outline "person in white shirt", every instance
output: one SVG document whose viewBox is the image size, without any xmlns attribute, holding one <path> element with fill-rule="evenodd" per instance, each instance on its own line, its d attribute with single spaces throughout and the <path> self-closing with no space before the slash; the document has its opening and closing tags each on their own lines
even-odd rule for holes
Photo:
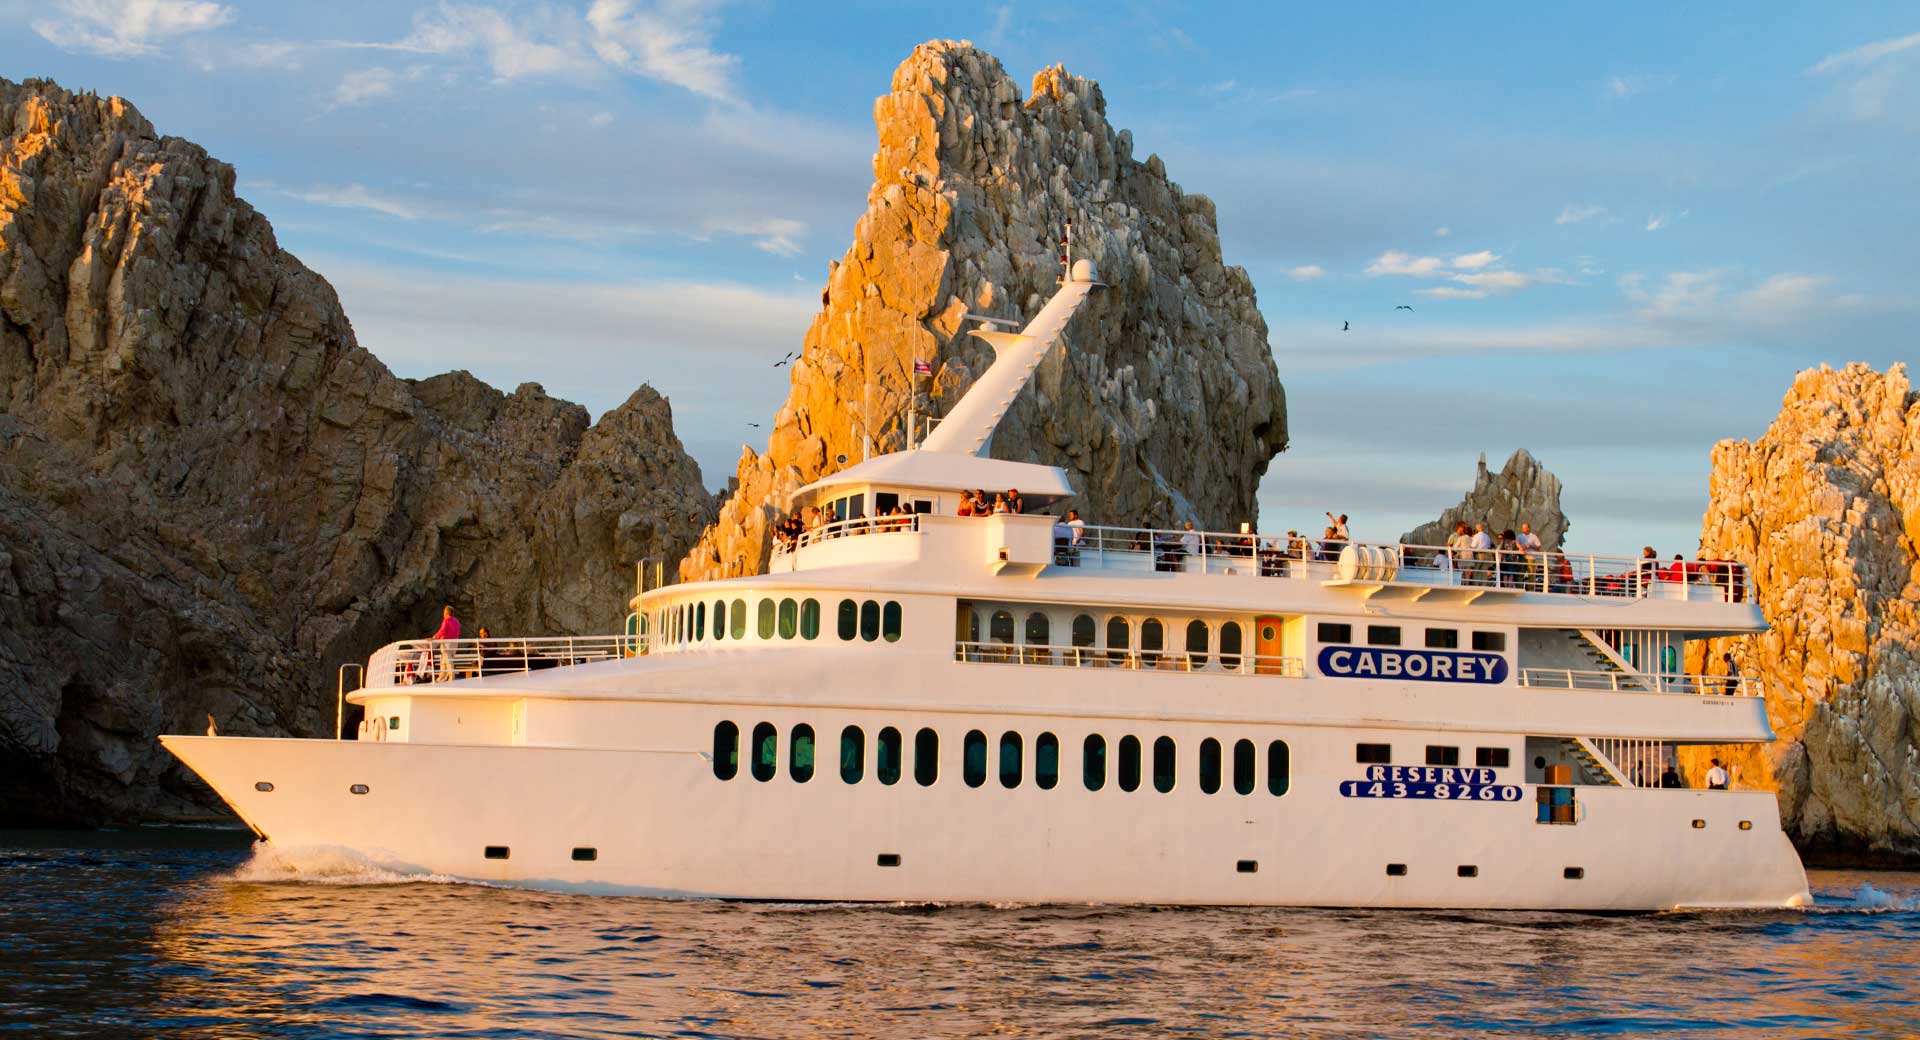
<svg viewBox="0 0 1920 1040">
<path fill-rule="evenodd" d="M 1348 529 L 1348 518 L 1347 514 L 1341 514 L 1337 517 L 1329 511 L 1326 514 L 1335 532 L 1335 537 L 1342 542 L 1351 541 Z"/>
<path fill-rule="evenodd" d="M 1199 555 L 1201 550 L 1201 537 L 1194 529 L 1193 523 L 1189 520 L 1184 523 L 1184 531 L 1180 537 L 1180 543 L 1185 554 L 1190 557 Z"/>
<path fill-rule="evenodd" d="M 1077 549 L 1082 543 L 1085 525 L 1076 510 L 1068 509 L 1066 525 L 1070 530 L 1069 542 L 1071 546 Z"/>
<path fill-rule="evenodd" d="M 1530 523 L 1522 522 L 1516 542 L 1523 555 L 1526 575 L 1530 586 L 1538 584 L 1541 571 L 1541 561 L 1539 555 L 1543 546 L 1540 538 L 1531 531 Z"/>
<path fill-rule="evenodd" d="M 1707 785 L 1710 790 L 1724 790 L 1728 789 L 1730 779 L 1728 771 L 1722 766 L 1719 758 L 1712 758 L 1711 767 L 1707 774 Z"/>
<path fill-rule="evenodd" d="M 1476 561 L 1476 566 L 1470 569 L 1470 573 L 1475 574 L 1478 580 L 1485 584 L 1491 584 L 1494 556 L 1493 550 L 1494 542 L 1484 523 L 1477 523 L 1469 545 L 1472 551 L 1471 558 Z"/>
</svg>

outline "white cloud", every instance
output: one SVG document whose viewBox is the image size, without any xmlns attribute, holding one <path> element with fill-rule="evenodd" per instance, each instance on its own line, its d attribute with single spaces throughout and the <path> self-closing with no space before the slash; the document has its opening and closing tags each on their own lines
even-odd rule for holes
<svg viewBox="0 0 1920 1040">
<path fill-rule="evenodd" d="M 1644 275 L 1636 272 L 1622 276 L 1619 283 L 1623 293 L 1640 317 L 1650 319 L 1692 318 L 1717 305 L 1721 297 L 1723 272 L 1716 270 L 1671 272 L 1654 288 L 1648 289 Z"/>
<path fill-rule="evenodd" d="M 333 92 L 329 109 L 355 106 L 392 93 L 398 77 L 390 70 L 377 67 L 345 73 Z"/>
<path fill-rule="evenodd" d="M 596 127 L 604 127 L 609 125 L 613 122 L 615 118 L 611 112 L 605 111 L 601 111 L 595 113 L 589 117 L 589 125 Z"/>
<path fill-rule="evenodd" d="M 1417 294 L 1435 298 L 1450 299 L 1483 299 L 1487 294 L 1484 290 L 1474 289 L 1465 289 L 1447 286 L 1440 286 L 1430 288 L 1415 290 Z"/>
<path fill-rule="evenodd" d="M 593 50 L 608 64 L 718 100 L 733 100 L 732 74 L 740 59 L 711 49 L 712 19 L 706 5 L 695 0 L 667 0 L 651 5 L 637 4 L 627 0 L 595 0 L 585 16 L 594 33 Z"/>
<path fill-rule="evenodd" d="M 527 77 L 591 78 L 602 73 L 602 67 L 585 47 L 585 31 L 574 12 L 542 7 L 516 19 L 496 7 L 442 2 L 434 11 L 416 14 L 413 32 L 391 47 L 399 50 L 447 56 L 476 51 L 483 55 L 496 79 L 509 81 Z"/>
<path fill-rule="evenodd" d="M 1483 250 L 1476 252 L 1457 256 L 1452 259 L 1451 266 L 1457 269 L 1466 270 L 1476 270 L 1484 268 L 1500 259 L 1497 255 L 1488 250 Z"/>
<path fill-rule="evenodd" d="M 336 208 L 361 209 L 405 220 L 416 220 L 426 215 L 416 204 L 374 191 L 358 183 L 339 185 L 317 185 L 304 189 L 284 189 L 267 182 L 256 182 L 264 189 L 311 204 Z"/>
<path fill-rule="evenodd" d="M 1883 58 L 1920 46 L 1920 32 L 1909 35 L 1877 41 L 1846 51 L 1830 54 L 1806 70 L 1807 75 L 1819 75 L 1852 68 L 1861 68 L 1872 64 Z"/>
<path fill-rule="evenodd" d="M 1670 86 L 1676 81 L 1676 77 L 1670 74 L 1628 74 L 1611 76 L 1603 86 L 1603 96 L 1609 99 L 1623 101 L 1645 94 L 1658 91 Z"/>
<path fill-rule="evenodd" d="M 1445 238 L 1451 235 L 1451 228 L 1447 226 L 1440 226 L 1435 229 L 1433 233 L 1436 238 Z"/>
<path fill-rule="evenodd" d="M 1007 3 L 993 9 L 994 18 L 985 38 L 989 44 L 996 46 L 1004 45 L 1007 40 L 1014 13 L 1013 4 Z"/>
<path fill-rule="evenodd" d="M 1506 270 L 1492 270 L 1470 273 L 1455 274 L 1450 276 L 1452 281 L 1478 289 L 1503 291 L 1522 288 L 1535 283 L 1538 279 L 1531 275 L 1521 272 Z"/>
<path fill-rule="evenodd" d="M 1316 264 L 1310 264 L 1292 267 L 1287 274 L 1294 280 L 1303 282 L 1318 279 L 1324 276 L 1325 272 L 1321 266 Z"/>
<path fill-rule="evenodd" d="M 790 257 L 798 255 L 803 251 L 798 239 L 807 231 L 806 225 L 800 221 L 783 218 L 766 218 L 757 220 L 713 222 L 709 230 L 753 237 L 756 248 L 773 255 Z"/>
<path fill-rule="evenodd" d="M 36 33 L 62 49 L 84 51 L 110 58 L 123 59 L 154 53 L 157 44 L 168 39 L 218 28 L 232 21 L 236 15 L 232 8 L 205 0 L 55 0 L 56 16 L 35 19 L 31 24 Z"/>
<path fill-rule="evenodd" d="M 1739 294 L 1733 304 L 1744 312 L 1762 317 L 1790 314 L 1807 311 L 1820 303 L 1817 293 L 1831 281 L 1826 277 L 1797 273 L 1780 273 L 1771 276 L 1753 288 Z M 1859 300 L 1856 296 L 1833 301 L 1844 306 L 1858 305 Z"/>
<path fill-rule="evenodd" d="M 1577 204 L 1568 203 L 1561 211 L 1555 220 L 1556 225 L 1563 225 L 1579 223 L 1603 215 L 1606 211 L 1605 207 L 1594 204 Z"/>
<path fill-rule="evenodd" d="M 1429 256 L 1417 257 L 1398 250 L 1387 250 L 1366 267 L 1365 273 L 1372 276 L 1391 275 L 1404 275 L 1416 277 L 1432 277 L 1442 273 L 1445 263 L 1441 258 Z"/>
</svg>

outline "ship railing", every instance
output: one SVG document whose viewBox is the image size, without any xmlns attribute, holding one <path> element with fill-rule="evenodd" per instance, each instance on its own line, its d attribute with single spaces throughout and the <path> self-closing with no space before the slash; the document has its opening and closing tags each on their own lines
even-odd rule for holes
<svg viewBox="0 0 1920 1040">
<path fill-rule="evenodd" d="M 794 539 L 774 538 L 772 558 L 778 558 L 805 547 L 835 539 L 880 534 L 912 533 L 921 530 L 917 513 L 899 516 L 858 517 L 837 521 L 806 530 Z"/>
<path fill-rule="evenodd" d="M 1113 570 L 1244 575 L 1276 578 L 1372 580 L 1410 585 L 1454 586 L 1557 594 L 1629 598 L 1644 597 L 1744 602 L 1752 599 L 1746 565 L 1722 560 L 1660 561 L 1652 558 L 1559 552 L 1455 548 L 1427 545 L 1296 538 L 1274 535 L 1055 524 L 1055 565 L 1065 567 L 1094 567 Z"/>
<path fill-rule="evenodd" d="M 1041 666 L 1189 672 L 1219 675 L 1256 675 L 1298 678 L 1306 676 L 1302 658 L 1271 655 L 1214 653 L 1113 648 L 1052 644 L 1017 644 L 992 641 L 957 640 L 955 644 L 955 659 L 962 662 L 1036 665 Z"/>
<path fill-rule="evenodd" d="M 1722 676 L 1680 673 L 1641 673 L 1621 671 L 1593 671 L 1561 669 L 1525 668 L 1519 672 L 1519 685 L 1533 688 L 1703 695 L 1760 696 L 1760 684 L 1744 676 Z"/>
<path fill-rule="evenodd" d="M 1684 781 L 1679 774 L 1676 747 L 1664 741 L 1624 738 L 1590 738 L 1587 742 L 1608 759 L 1627 786 L 1641 788 L 1660 788 L 1666 785 L 1661 782 L 1669 770 L 1673 771 L 1673 787 L 1684 787 Z"/>
<path fill-rule="evenodd" d="M 399 641 L 382 648 L 369 659 L 365 686 L 401 686 L 533 671 L 643 655 L 648 652 L 648 636 L 624 634 L 568 637 L 543 637 Z"/>
</svg>

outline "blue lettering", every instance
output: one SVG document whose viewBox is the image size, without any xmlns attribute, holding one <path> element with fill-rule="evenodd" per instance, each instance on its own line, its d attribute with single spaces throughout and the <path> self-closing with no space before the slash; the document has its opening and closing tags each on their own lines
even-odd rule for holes
<svg viewBox="0 0 1920 1040">
<path fill-rule="evenodd" d="M 1498 654 L 1408 650 L 1384 648 L 1323 647 L 1317 657 L 1322 674 L 1335 677 L 1377 677 L 1425 681 L 1495 684 L 1504 682 L 1509 672 L 1508 661 Z"/>
</svg>

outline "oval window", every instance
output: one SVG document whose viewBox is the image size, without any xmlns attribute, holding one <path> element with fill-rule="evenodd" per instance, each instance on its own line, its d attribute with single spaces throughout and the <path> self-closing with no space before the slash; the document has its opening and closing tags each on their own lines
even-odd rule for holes
<svg viewBox="0 0 1920 1040">
<path fill-rule="evenodd" d="M 1083 783 L 1088 791 L 1100 791 L 1106 782 L 1106 743 L 1101 735 L 1088 735 L 1083 742 Z"/>
<path fill-rule="evenodd" d="M 877 777 L 883 785 L 895 785 L 901 777 L 902 738 L 900 733 L 895 727 L 885 727 L 878 735 L 876 770 Z"/>
<path fill-rule="evenodd" d="M 1175 743 L 1170 737 L 1163 736 L 1156 739 L 1153 748 L 1153 786 L 1161 793 L 1170 793 L 1175 785 L 1176 774 Z"/>
<path fill-rule="evenodd" d="M 1230 671 L 1238 671 L 1241 666 L 1243 646 L 1243 634 L 1241 626 L 1238 622 L 1229 621 L 1222 624 L 1219 639 L 1220 664 L 1223 668 Z"/>
<path fill-rule="evenodd" d="M 1126 618 L 1118 616 L 1109 617 L 1106 627 L 1106 645 L 1110 662 L 1117 664 L 1126 661 L 1130 648 L 1130 625 Z"/>
<path fill-rule="evenodd" d="M 848 726 L 843 729 L 840 753 L 840 775 L 846 784 L 857 784 L 862 780 L 864 773 L 864 733 L 858 726 Z"/>
<path fill-rule="evenodd" d="M 778 743 L 776 729 L 772 724 L 763 722 L 756 725 L 752 735 L 754 750 L 751 772 L 755 780 L 762 782 L 770 781 L 776 772 Z"/>
<path fill-rule="evenodd" d="M 888 601 L 884 606 L 882 613 L 882 636 L 886 642 L 897 642 L 901 636 L 902 620 L 902 609 L 899 603 L 895 601 Z"/>
<path fill-rule="evenodd" d="M 854 639 L 856 634 L 858 621 L 858 604 L 851 599 L 841 600 L 837 612 L 837 633 L 839 638 L 845 642 Z"/>
<path fill-rule="evenodd" d="M 695 616 L 694 641 L 701 641 L 705 639 L 707 611 L 706 603 L 702 601 L 695 606 Z"/>
<path fill-rule="evenodd" d="M 1208 627 L 1204 621 L 1195 618 L 1187 625 L 1186 636 L 1187 665 L 1189 669 L 1203 669 L 1208 662 L 1209 640 Z"/>
<path fill-rule="evenodd" d="M 879 638 L 880 628 L 880 610 L 878 602 L 869 600 L 862 603 L 860 609 L 860 635 L 863 641 L 872 642 Z"/>
<path fill-rule="evenodd" d="M 922 728 L 916 733 L 914 775 L 917 784 L 924 787 L 932 786 L 936 782 L 938 775 L 938 736 L 935 730 L 928 728 Z"/>
<path fill-rule="evenodd" d="M 1043 790 L 1051 790 L 1057 785 L 1059 774 L 1059 740 L 1052 732 L 1044 732 L 1036 739 L 1035 752 L 1035 784 Z"/>
<path fill-rule="evenodd" d="M 726 600 L 716 600 L 713 605 L 713 632 L 715 640 L 723 640 L 727 637 L 726 620 Z"/>
<path fill-rule="evenodd" d="M 799 628 L 801 637 L 807 640 L 816 639 L 819 634 L 820 626 L 820 606 L 817 600 L 809 598 L 803 602 L 800 609 Z"/>
<path fill-rule="evenodd" d="M 1023 744 L 1021 736 L 1016 732 L 1009 731 L 1001 737 L 999 760 L 999 779 L 1003 787 L 1010 789 L 1018 787 L 1021 781 L 1023 769 Z"/>
<path fill-rule="evenodd" d="M 1222 748 L 1215 738 L 1207 738 L 1201 743 L 1199 757 L 1199 783 L 1203 793 L 1210 794 L 1218 793 L 1221 785 L 1222 767 Z"/>
<path fill-rule="evenodd" d="M 737 640 L 744 639 L 746 635 L 747 614 L 744 599 L 734 599 L 731 606 L 731 626 L 730 630 L 731 638 Z"/>
<path fill-rule="evenodd" d="M 797 632 L 798 603 L 793 599 L 789 598 L 781 600 L 778 610 L 778 632 L 781 639 L 793 639 Z"/>
<path fill-rule="evenodd" d="M 799 724 L 791 730 L 789 766 L 790 775 L 795 782 L 804 783 L 810 781 L 814 773 L 815 757 L 815 743 L 814 732 L 811 726 L 806 724 Z"/>
<path fill-rule="evenodd" d="M 739 731 L 737 725 L 729 721 L 722 721 L 714 727 L 712 766 L 715 777 L 723 781 L 732 779 L 737 773 Z"/>
<path fill-rule="evenodd" d="M 760 639 L 769 640 L 773 639 L 775 628 L 775 602 L 771 599 L 763 599 L 758 602 L 756 614 L 757 632 Z"/>
<path fill-rule="evenodd" d="M 1243 739 L 1235 742 L 1233 764 L 1233 788 L 1238 794 L 1245 795 L 1251 794 L 1254 789 L 1256 781 L 1255 746 L 1250 740 Z"/>
<path fill-rule="evenodd" d="M 1286 794 L 1290 785 L 1290 751 L 1286 742 L 1277 740 L 1270 743 L 1268 751 L 1268 788 L 1271 795 L 1280 796 Z"/>
<path fill-rule="evenodd" d="M 1129 735 L 1120 740 L 1118 749 L 1117 780 L 1119 786 L 1123 791 L 1130 792 L 1137 790 L 1141 779 L 1141 745 L 1136 737 Z"/>
<path fill-rule="evenodd" d="M 987 764 L 986 739 L 983 732 L 975 729 L 967 733 L 963 740 L 963 780 L 968 787 L 978 788 L 985 782 Z"/>
</svg>

